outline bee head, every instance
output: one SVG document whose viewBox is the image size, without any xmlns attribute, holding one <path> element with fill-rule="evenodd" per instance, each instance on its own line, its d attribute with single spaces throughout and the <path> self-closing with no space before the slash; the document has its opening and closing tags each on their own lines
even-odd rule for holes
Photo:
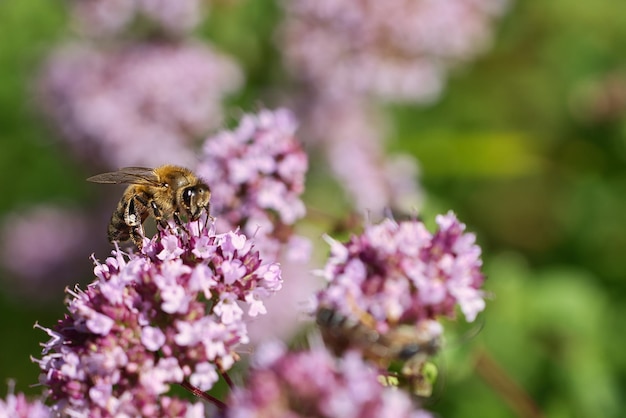
<svg viewBox="0 0 626 418">
<path fill-rule="evenodd" d="M 200 182 L 199 184 L 185 188 L 182 193 L 182 205 L 189 216 L 191 220 L 196 220 L 199 218 L 203 211 L 209 212 L 210 204 L 210 190 L 208 186 Z"/>
</svg>

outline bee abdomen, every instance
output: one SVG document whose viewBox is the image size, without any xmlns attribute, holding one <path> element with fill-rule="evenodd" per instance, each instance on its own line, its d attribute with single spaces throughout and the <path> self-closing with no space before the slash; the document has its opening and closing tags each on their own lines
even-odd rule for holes
<svg viewBox="0 0 626 418">
<path fill-rule="evenodd" d="M 130 237 L 130 226 L 126 224 L 124 219 L 125 215 L 125 206 L 124 202 L 120 201 L 116 209 L 113 213 L 108 227 L 108 234 L 107 234 L 109 242 L 118 241 L 127 241 Z"/>
</svg>

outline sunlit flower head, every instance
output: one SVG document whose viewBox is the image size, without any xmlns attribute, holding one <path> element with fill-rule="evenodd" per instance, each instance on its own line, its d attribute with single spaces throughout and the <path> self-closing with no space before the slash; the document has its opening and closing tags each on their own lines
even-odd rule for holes
<svg viewBox="0 0 626 418">
<path fill-rule="evenodd" d="M 249 341 L 244 317 L 260 315 L 265 311 L 263 301 L 279 289 L 282 283 L 279 265 L 262 262 L 251 240 L 236 230 L 217 235 L 211 222 L 204 228 L 203 219 L 178 228 L 167 228 L 145 243 L 141 252 L 128 254 L 117 249 L 102 263 L 97 261 L 94 271 L 96 278 L 87 288 L 68 291 L 68 314 L 51 329 L 40 327 L 52 337 L 44 346 L 42 358 L 38 360 L 41 370 L 40 382 L 46 387 L 54 409 L 62 414 L 98 416 L 184 416 L 200 407 L 167 394 L 171 385 L 186 382 L 203 391 L 209 390 L 219 378 L 219 373 L 228 370 L 239 359 L 235 349 Z"/>
<path fill-rule="evenodd" d="M 483 281 L 481 270 L 480 248 L 475 243 L 474 234 L 464 233 L 465 226 L 451 212 L 437 217 L 438 229 L 432 235 L 421 222 L 417 220 L 398 222 L 388 219 L 378 224 L 366 226 L 362 234 L 353 236 L 347 243 L 343 244 L 328 238 L 331 245 L 329 260 L 321 273 L 328 282 L 328 286 L 317 294 L 317 305 L 340 312 L 344 316 L 358 320 L 360 315 L 366 315 L 374 321 L 373 327 L 379 332 L 383 333 L 405 324 L 417 326 L 440 317 L 455 317 L 457 306 L 470 323 L 485 306 L 484 296 L 480 288 Z"/>
<path fill-rule="evenodd" d="M 256 114 L 244 115 L 235 129 L 218 133 L 205 141 L 202 156 L 196 172 L 212 186 L 212 213 L 218 217 L 218 230 L 228 230 L 238 226 L 248 235 L 255 237 L 264 254 L 276 256 L 287 243 L 294 251 L 299 248 L 300 256 L 307 252 L 308 244 L 292 234 L 292 229 L 295 223 L 305 215 L 305 206 L 300 197 L 304 190 L 305 175 L 308 167 L 308 159 L 301 145 L 295 137 L 297 123 L 292 113 L 284 108 L 275 111 L 263 110 Z"/>
</svg>

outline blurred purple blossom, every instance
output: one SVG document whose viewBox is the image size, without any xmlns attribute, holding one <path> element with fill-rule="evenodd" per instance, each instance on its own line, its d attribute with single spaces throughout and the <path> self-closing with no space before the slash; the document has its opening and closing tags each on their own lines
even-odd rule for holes
<svg viewBox="0 0 626 418">
<path fill-rule="evenodd" d="M 92 229 L 91 223 L 86 214 L 73 209 L 46 205 L 40 205 L 20 213 L 16 212 L 8 215 L 3 219 L 0 228 L 0 263 L 16 280 L 10 287 L 20 293 L 27 293 L 33 297 L 40 297 L 50 296 L 50 292 L 43 291 L 43 289 L 61 288 L 69 283 L 64 281 L 70 278 L 70 270 L 76 265 L 68 266 L 67 260 L 73 259 L 83 249 Z"/>
<path fill-rule="evenodd" d="M 385 210 L 390 208 L 405 213 L 415 213 L 421 206 L 423 198 L 421 189 L 418 182 L 419 171 L 418 164 L 414 157 L 406 154 L 386 155 L 383 144 L 388 130 L 388 125 L 379 111 L 359 97 L 345 97 L 333 99 L 317 97 L 307 103 L 305 110 L 306 116 L 303 137 L 321 146 L 325 153 L 331 169 L 340 183 L 345 189 L 354 208 L 362 212 L 367 211 L 375 217 L 382 215 Z"/>
<path fill-rule="evenodd" d="M 111 168 L 132 165 L 156 166 L 165 163 L 190 165 L 194 160 L 191 144 L 222 123 L 221 102 L 224 96 L 238 89 L 243 81 L 241 71 L 231 59 L 218 53 L 206 44 L 187 42 L 178 44 L 140 44 L 113 49 L 97 49 L 87 44 L 76 44 L 60 48 L 52 54 L 40 79 L 41 98 L 44 108 L 57 124 L 71 149 L 82 159 L 102 163 Z"/>
<path fill-rule="evenodd" d="M 281 262 L 281 269 L 284 280 L 282 289 L 265 303 L 267 314 L 248 319 L 248 326 L 251 345 L 256 346 L 271 339 L 279 339 L 283 341 L 290 341 L 311 321 L 307 311 L 311 296 L 319 289 L 319 281 L 309 273 L 312 269 L 311 264 L 298 260 L 290 261 L 287 255 Z"/>
<path fill-rule="evenodd" d="M 14 394 L 14 383 L 10 381 L 9 384 L 9 392 L 7 395 L 6 400 L 0 398 L 0 417 L 13 418 L 52 418 L 53 416 L 52 411 L 39 399 L 28 400 L 23 393 Z"/>
<path fill-rule="evenodd" d="M 74 23 L 81 33 L 91 36 L 108 36 L 115 35 L 132 25 L 137 20 L 143 19 L 173 35 L 181 35 L 195 28 L 204 16 L 204 10 L 208 2 L 200 0 L 179 0 L 175 1 L 163 0 L 73 0 L 71 4 Z"/>
<path fill-rule="evenodd" d="M 236 231 L 216 235 L 213 223 L 204 226 L 205 218 L 179 229 L 171 226 L 146 242 L 140 254 L 127 254 L 116 248 L 104 263 L 96 262 L 94 273 L 97 279 L 84 290 L 69 291 L 68 306 L 69 313 L 51 329 L 41 327 L 51 338 L 44 346 L 42 358 L 38 362 L 42 372 L 39 380 L 46 387 L 55 411 L 67 415 L 112 416 L 203 416 L 201 404 L 193 405 L 186 401 L 166 396 L 170 385 L 188 382 L 202 391 L 208 391 L 218 379 L 218 373 L 228 370 L 238 358 L 235 349 L 248 341 L 247 330 L 243 317 L 264 313 L 263 301 L 279 289 L 282 283 L 278 264 L 262 262 L 251 240 Z"/>
<path fill-rule="evenodd" d="M 327 237 L 332 249 L 329 259 L 321 274 L 328 282 L 328 286 L 317 294 L 317 305 L 338 311 L 343 315 L 358 321 L 360 313 L 369 315 L 375 323 L 376 332 L 385 333 L 399 325 L 408 324 L 416 327 L 442 317 L 455 318 L 455 307 L 459 306 L 467 321 L 472 322 L 485 306 L 484 296 L 480 288 L 484 280 L 481 270 L 480 248 L 475 243 L 475 236 L 470 233 L 464 233 L 465 225 L 459 222 L 452 212 L 435 218 L 439 229 L 432 235 L 421 222 L 416 220 L 397 223 L 388 218 L 379 224 L 367 226 L 362 234 L 353 236 L 345 245 Z M 438 333 L 437 327 L 427 327 Z"/>
<path fill-rule="evenodd" d="M 394 0 L 382 2 L 375 0 L 340 2 L 329 0 L 283 0 L 286 16 L 280 39 L 285 55 L 286 64 L 296 78 L 312 86 L 317 91 L 334 97 L 357 94 L 371 95 L 387 101 L 430 102 L 439 97 L 444 84 L 448 68 L 460 62 L 467 61 L 490 45 L 491 37 L 491 22 L 505 11 L 508 0 Z"/>
<path fill-rule="evenodd" d="M 238 388 L 233 391 L 224 418 L 271 417 L 295 417 L 396 418 L 428 418 L 430 414 L 417 408 L 406 393 L 387 387 L 381 386 L 378 379 L 378 373 L 372 369 L 355 353 L 349 353 L 343 358 L 337 361 L 321 348 L 315 348 L 309 351 L 295 352 L 288 352 L 280 345 L 276 343 L 260 348 L 244 388 Z"/>
<path fill-rule="evenodd" d="M 308 167 L 308 159 L 302 147 L 295 137 L 297 123 L 292 113 L 284 108 L 275 111 L 263 110 L 256 114 L 244 114 L 235 130 L 221 132 L 207 139 L 204 144 L 202 156 L 196 172 L 211 185 L 212 213 L 218 217 L 218 230 L 223 231 L 240 227 L 247 236 L 255 236 L 263 256 L 276 259 L 285 245 L 290 246 L 292 258 L 308 259 L 308 244 L 299 237 L 293 235 L 293 225 L 305 215 L 305 207 L 300 197 L 304 190 L 305 175 Z"/>
<path fill-rule="evenodd" d="M 491 23 L 507 9 L 508 0 L 393 0 L 389 1 L 363 0 L 347 2 L 302 0 L 283 0 L 285 16 L 278 38 L 285 65 L 295 79 L 304 86 L 301 101 L 305 103 L 300 114 L 306 128 L 302 136 L 321 146 L 336 177 L 346 190 L 356 209 L 378 215 L 388 208 L 403 213 L 417 212 L 421 204 L 421 191 L 417 182 L 418 170 L 417 162 L 407 155 L 389 158 L 385 153 L 384 141 L 388 135 L 381 123 L 380 110 L 371 105 L 377 101 L 387 102 L 432 103 L 440 97 L 450 69 L 471 59 L 491 45 Z"/>
</svg>

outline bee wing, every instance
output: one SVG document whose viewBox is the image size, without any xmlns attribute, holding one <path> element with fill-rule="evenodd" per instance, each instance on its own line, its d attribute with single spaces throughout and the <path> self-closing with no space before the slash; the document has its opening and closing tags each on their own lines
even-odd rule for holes
<svg viewBox="0 0 626 418">
<path fill-rule="evenodd" d="M 162 184 L 159 181 L 158 177 L 152 168 L 138 167 L 126 167 L 116 171 L 99 174 L 88 178 L 87 181 L 96 183 L 115 184 L 120 184 L 124 183 L 129 184 L 139 184 L 159 186 Z"/>
</svg>

